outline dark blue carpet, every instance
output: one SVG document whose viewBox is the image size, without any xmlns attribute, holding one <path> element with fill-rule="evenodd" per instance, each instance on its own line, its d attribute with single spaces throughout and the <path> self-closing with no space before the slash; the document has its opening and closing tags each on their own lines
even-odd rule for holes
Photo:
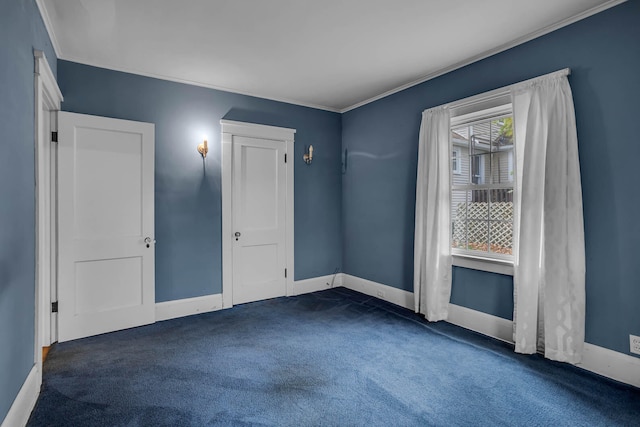
<svg viewBox="0 0 640 427">
<path fill-rule="evenodd" d="M 42 392 L 28 426 L 173 426 L 242 425 L 437 426 L 517 425 L 528 426 L 640 425 L 640 390 L 617 383 L 565 364 L 551 362 L 538 356 L 515 355 L 511 346 L 442 322 L 430 325 L 409 311 L 343 288 L 295 297 L 276 299 L 237 306 L 232 309 L 194 316 L 57 345 L 53 347 L 45 364 Z"/>
</svg>

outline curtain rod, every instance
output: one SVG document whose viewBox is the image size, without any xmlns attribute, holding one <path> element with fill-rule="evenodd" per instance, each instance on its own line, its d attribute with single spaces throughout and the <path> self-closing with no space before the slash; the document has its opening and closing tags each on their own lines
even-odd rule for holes
<svg viewBox="0 0 640 427">
<path fill-rule="evenodd" d="M 566 68 L 557 71 L 509 85 L 480 94 L 465 98 L 442 105 L 442 106 L 450 109 L 453 108 L 458 108 L 472 105 L 478 102 L 484 102 L 493 98 L 497 98 L 509 94 L 512 88 L 534 82 L 541 79 L 557 76 L 566 76 L 571 74 L 570 68 Z"/>
</svg>

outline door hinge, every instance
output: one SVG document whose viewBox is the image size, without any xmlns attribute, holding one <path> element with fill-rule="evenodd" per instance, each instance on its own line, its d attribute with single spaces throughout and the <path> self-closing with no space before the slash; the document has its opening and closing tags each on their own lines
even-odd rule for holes
<svg viewBox="0 0 640 427">
<path fill-rule="evenodd" d="M 284 275 L 285 278 L 287 278 L 287 268 L 285 268 Z"/>
<path fill-rule="evenodd" d="M 54 313 L 58 313 L 58 301 L 56 301 L 51 303 L 51 312 Z"/>
<path fill-rule="evenodd" d="M 284 156 L 284 162 L 287 163 L 287 153 L 285 153 Z"/>
<path fill-rule="evenodd" d="M 57 144 L 58 140 L 58 133 L 56 130 L 55 132 L 51 132 L 51 140 L 52 142 L 56 142 Z"/>
</svg>

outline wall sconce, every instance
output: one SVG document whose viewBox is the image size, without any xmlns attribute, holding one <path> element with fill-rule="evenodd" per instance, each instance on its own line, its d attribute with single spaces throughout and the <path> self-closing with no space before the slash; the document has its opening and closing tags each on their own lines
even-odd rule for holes
<svg viewBox="0 0 640 427">
<path fill-rule="evenodd" d="M 313 157 L 313 147 L 311 144 L 306 150 L 303 156 L 303 161 L 308 165 L 310 165 L 312 161 Z"/>
<path fill-rule="evenodd" d="M 199 144 L 197 147 L 197 151 L 202 155 L 203 159 L 207 157 L 206 156 L 208 152 L 208 143 L 206 139 L 204 139 L 203 143 Z"/>
</svg>

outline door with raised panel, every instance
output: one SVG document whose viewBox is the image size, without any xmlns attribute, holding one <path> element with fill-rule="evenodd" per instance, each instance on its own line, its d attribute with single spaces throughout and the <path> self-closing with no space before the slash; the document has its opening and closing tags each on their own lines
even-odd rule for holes
<svg viewBox="0 0 640 427">
<path fill-rule="evenodd" d="M 58 233 L 58 312 L 59 342 L 148 324 L 155 322 L 154 237 L 154 124 L 61 112 L 58 121 Z"/>
<path fill-rule="evenodd" d="M 233 136 L 233 228 L 234 232 L 233 245 L 233 304 L 238 304 L 282 296 L 286 295 L 285 258 L 286 217 L 285 213 L 287 200 L 285 159 L 286 145 L 284 141 L 238 136 Z"/>
</svg>

